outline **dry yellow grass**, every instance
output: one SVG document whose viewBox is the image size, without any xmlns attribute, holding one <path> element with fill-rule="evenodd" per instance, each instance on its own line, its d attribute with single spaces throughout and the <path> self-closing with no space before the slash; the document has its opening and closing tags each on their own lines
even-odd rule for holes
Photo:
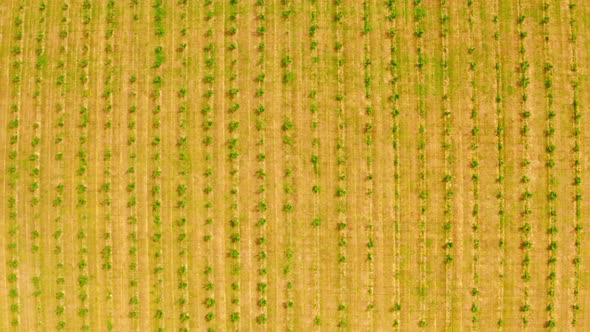
<svg viewBox="0 0 590 332">
<path fill-rule="evenodd" d="M 589 328 L 588 242 L 582 229 L 589 226 L 587 103 L 590 6 L 582 1 L 446 1 L 442 0 L 286 1 L 257 0 L 39 1 L 10 0 L 0 3 L 0 200 L 0 331 L 267 331 L 500 330 L 535 330 L 582 331 Z"/>
</svg>

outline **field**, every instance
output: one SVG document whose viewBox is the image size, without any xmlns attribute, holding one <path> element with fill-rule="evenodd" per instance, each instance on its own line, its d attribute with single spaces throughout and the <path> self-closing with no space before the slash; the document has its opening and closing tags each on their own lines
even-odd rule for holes
<svg viewBox="0 0 590 332">
<path fill-rule="evenodd" d="M 472 331 L 590 331 L 590 129 L 588 125 L 590 94 L 590 1 L 574 0 L 5 0 L 0 1 L 0 302 L 0 331 Z"/>
</svg>

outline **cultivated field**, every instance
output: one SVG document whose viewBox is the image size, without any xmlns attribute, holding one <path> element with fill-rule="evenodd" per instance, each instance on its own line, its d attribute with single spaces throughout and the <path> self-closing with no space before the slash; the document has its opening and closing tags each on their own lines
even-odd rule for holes
<svg viewBox="0 0 590 332">
<path fill-rule="evenodd" d="M 590 126 L 590 1 L 580 0 L 0 0 L 0 331 L 411 331 L 417 329 L 427 331 L 590 331 Z"/>
</svg>

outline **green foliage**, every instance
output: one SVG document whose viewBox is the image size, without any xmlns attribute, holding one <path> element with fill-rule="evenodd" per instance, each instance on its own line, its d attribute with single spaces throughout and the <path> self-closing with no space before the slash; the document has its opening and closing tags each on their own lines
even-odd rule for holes
<svg viewBox="0 0 590 332">
<path fill-rule="evenodd" d="M 267 323 L 268 319 L 266 315 L 267 314 L 261 314 L 256 318 L 256 322 L 259 324 L 263 324 Z"/>
<path fill-rule="evenodd" d="M 289 83 L 295 80 L 295 73 L 291 72 L 288 72 L 284 74 L 283 79 L 283 83 Z"/>
<path fill-rule="evenodd" d="M 206 299 L 205 302 L 206 307 L 209 308 L 213 307 L 216 303 L 215 299 L 210 297 Z"/>
</svg>

